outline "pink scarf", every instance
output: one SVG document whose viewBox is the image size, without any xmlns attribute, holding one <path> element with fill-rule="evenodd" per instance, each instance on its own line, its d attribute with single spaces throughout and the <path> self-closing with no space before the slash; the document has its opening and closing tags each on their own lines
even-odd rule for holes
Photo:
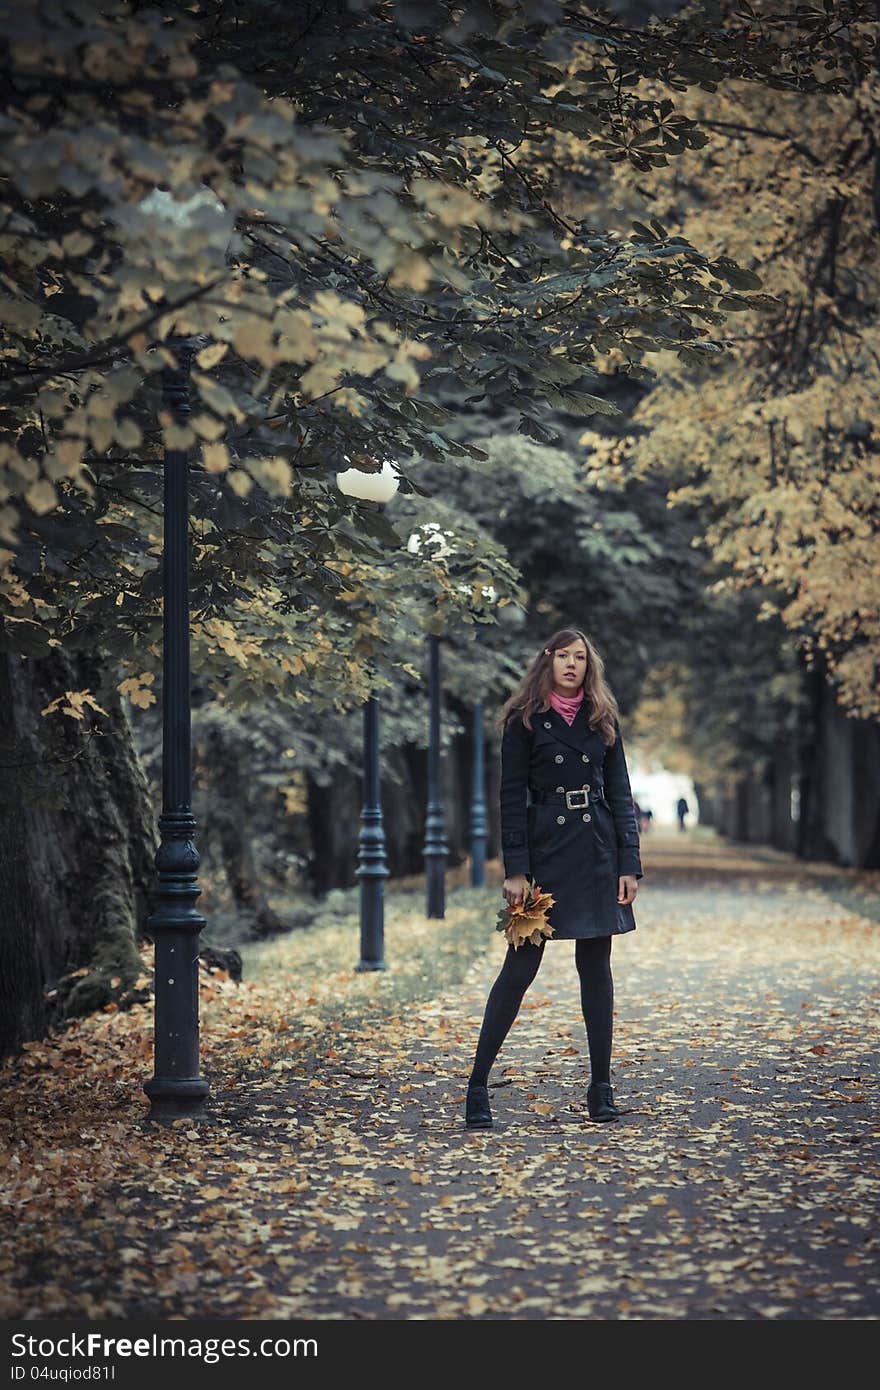
<svg viewBox="0 0 880 1390">
<path fill-rule="evenodd" d="M 561 696 L 551 689 L 549 698 L 552 707 L 565 718 L 568 724 L 571 725 L 584 698 L 584 691 L 582 686 L 573 697 Z"/>
</svg>

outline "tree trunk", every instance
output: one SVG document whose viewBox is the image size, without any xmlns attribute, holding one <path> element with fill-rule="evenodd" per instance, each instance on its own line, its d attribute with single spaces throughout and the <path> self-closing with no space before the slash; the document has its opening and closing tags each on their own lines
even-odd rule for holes
<svg viewBox="0 0 880 1390">
<path fill-rule="evenodd" d="M 880 818 L 880 730 L 876 722 L 849 717 L 838 703 L 836 689 L 825 677 L 817 696 L 820 730 L 818 757 L 821 767 L 821 833 L 827 851 L 821 856 L 848 867 L 870 867 L 874 855 Z"/>
<path fill-rule="evenodd" d="M 726 832 L 729 837 L 738 842 L 749 842 L 749 788 L 746 778 L 742 777 L 735 785 L 732 794 L 728 799 L 727 824 Z"/>
<path fill-rule="evenodd" d="M 241 914 L 247 931 L 255 938 L 284 930 L 284 924 L 270 905 L 261 884 L 252 849 L 249 785 L 242 769 L 239 747 L 231 738 L 225 737 L 221 727 L 214 723 L 206 734 L 206 749 L 211 771 L 212 790 L 207 802 L 206 817 L 206 833 L 216 836 L 224 869 L 234 903 Z"/>
<path fill-rule="evenodd" d="M 0 1056 L 17 1051 L 25 1041 L 41 1036 L 45 1028 L 45 1007 L 43 997 L 43 983 L 34 928 L 36 915 L 28 869 L 23 807 L 19 779 L 14 770 L 20 745 L 11 733 L 10 713 L 13 705 L 9 656 L 0 654 L 0 709 L 3 715 L 3 736 L 0 749 L 0 901 L 3 905 L 3 928 L 0 934 Z"/>
<path fill-rule="evenodd" d="M 713 827 L 716 822 L 716 796 L 709 791 L 707 784 L 694 781 L 694 790 L 697 802 L 697 807 L 700 825 L 709 827 Z"/>
<path fill-rule="evenodd" d="M 860 721 L 855 737 L 854 791 L 856 827 L 856 864 L 866 869 L 880 869 L 880 723 Z"/>
<path fill-rule="evenodd" d="M 792 798 L 792 781 L 795 771 L 795 764 L 790 745 L 783 742 L 776 751 L 771 762 L 771 817 L 770 840 L 775 847 L 785 851 L 792 851 L 795 846 L 795 823 L 792 818 L 791 804 Z"/>
<path fill-rule="evenodd" d="M 772 792 L 771 773 L 769 765 L 759 772 L 757 760 L 755 770 L 742 783 L 742 801 L 744 812 L 741 838 L 751 844 L 768 844 L 772 837 Z"/>
<path fill-rule="evenodd" d="M 806 860 L 833 861 L 837 857 L 827 832 L 827 805 L 829 789 L 827 783 L 827 730 L 825 718 L 825 672 L 818 662 L 813 669 L 804 672 L 808 698 L 801 730 L 800 764 L 802 769 L 800 816 L 798 828 L 798 856 Z"/>
<path fill-rule="evenodd" d="M 4 1034 L 7 1049 L 41 1033 L 50 1019 L 84 1013 L 123 997 L 141 971 L 136 942 L 148 912 L 155 847 L 154 817 L 125 709 L 99 654 L 55 651 L 44 657 L 23 657 L 8 651 L 0 653 L 0 710 L 5 731 L 0 806 L 0 882 L 14 888 L 12 920 L 5 947 L 12 960 L 13 978 L 3 986 L 12 1010 Z M 58 713 L 42 716 L 40 712 L 60 694 L 90 689 L 107 715 L 87 713 L 82 721 Z M 46 987 L 53 987 L 49 1009 L 44 1002 Z M 72 976 L 86 966 L 88 975 Z"/>
<path fill-rule="evenodd" d="M 363 797 L 363 775 L 337 769 L 328 785 L 308 779 L 308 809 L 311 841 L 315 848 L 311 869 L 312 890 L 320 896 L 334 888 L 348 888 L 357 885 L 357 859 Z M 424 847 L 427 800 L 427 750 L 406 743 L 398 748 L 381 747 L 381 798 L 386 846 L 386 860 L 390 877 L 407 877 L 425 872 Z M 441 758 L 441 794 L 448 851 L 447 868 L 459 866 L 469 851 L 470 801 L 470 735 L 453 739 Z"/>
</svg>

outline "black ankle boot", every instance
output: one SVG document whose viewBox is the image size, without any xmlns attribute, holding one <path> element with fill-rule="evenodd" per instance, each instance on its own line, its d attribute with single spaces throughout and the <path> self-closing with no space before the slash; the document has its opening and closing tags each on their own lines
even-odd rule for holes
<svg viewBox="0 0 880 1390">
<path fill-rule="evenodd" d="M 591 1119 L 598 1121 L 612 1121 L 619 1118 L 620 1112 L 614 1103 L 612 1085 L 606 1082 L 598 1082 L 589 1084 L 587 1095 L 588 1111 Z"/>
<path fill-rule="evenodd" d="M 466 1128 L 488 1128 L 493 1126 L 493 1120 L 488 1097 L 488 1089 L 486 1085 L 469 1084 L 467 1089 L 466 1104 Z"/>
</svg>

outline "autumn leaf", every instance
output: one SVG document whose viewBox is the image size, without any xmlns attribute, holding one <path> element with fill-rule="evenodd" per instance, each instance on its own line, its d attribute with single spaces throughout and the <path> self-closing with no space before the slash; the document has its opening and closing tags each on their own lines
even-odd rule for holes
<svg viewBox="0 0 880 1390">
<path fill-rule="evenodd" d="M 99 704 L 89 690 L 67 691 L 62 695 L 53 700 L 40 711 L 41 715 L 45 716 L 57 711 L 77 721 L 83 722 L 86 709 L 91 709 L 98 713 L 107 715 L 107 711 Z"/>
<path fill-rule="evenodd" d="M 527 879 L 527 890 L 522 900 L 511 907 L 500 909 L 496 929 L 504 934 L 515 950 L 526 941 L 538 946 L 542 940 L 553 936 L 553 926 L 547 921 L 546 914 L 556 901 L 552 894 L 545 893 L 531 881 Z"/>
<path fill-rule="evenodd" d="M 116 687 L 122 696 L 128 696 L 132 704 L 138 708 L 146 709 L 152 704 L 156 703 L 156 696 L 149 687 L 155 682 L 155 674 L 151 672 L 147 672 L 125 679 Z"/>
</svg>

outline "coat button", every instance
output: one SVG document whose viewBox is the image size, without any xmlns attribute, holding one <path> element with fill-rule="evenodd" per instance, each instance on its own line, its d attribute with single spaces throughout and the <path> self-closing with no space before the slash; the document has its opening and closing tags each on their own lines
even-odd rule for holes
<svg viewBox="0 0 880 1390">
<path fill-rule="evenodd" d="M 559 815 L 556 819 L 559 825 L 565 824 L 565 815 Z"/>
<path fill-rule="evenodd" d="M 583 756 L 582 754 L 582 760 L 586 763 L 590 762 L 589 761 L 589 756 L 584 754 Z"/>
<path fill-rule="evenodd" d="M 590 784 L 583 784 L 583 785 L 582 789 L 587 792 L 591 791 L 590 790 Z"/>
<path fill-rule="evenodd" d="M 564 760 L 564 755 L 560 754 L 556 754 L 554 761 L 557 763 L 562 763 Z"/>
<path fill-rule="evenodd" d="M 544 727 L 545 729 L 549 729 L 552 727 L 551 722 L 547 721 L 544 722 Z"/>
<path fill-rule="evenodd" d="M 559 793 L 564 793 L 565 789 L 563 786 L 557 786 L 556 788 L 556 792 Z"/>
<path fill-rule="evenodd" d="M 591 819 L 591 815 L 588 813 L 584 813 L 582 817 L 584 822 L 589 822 Z"/>
</svg>

